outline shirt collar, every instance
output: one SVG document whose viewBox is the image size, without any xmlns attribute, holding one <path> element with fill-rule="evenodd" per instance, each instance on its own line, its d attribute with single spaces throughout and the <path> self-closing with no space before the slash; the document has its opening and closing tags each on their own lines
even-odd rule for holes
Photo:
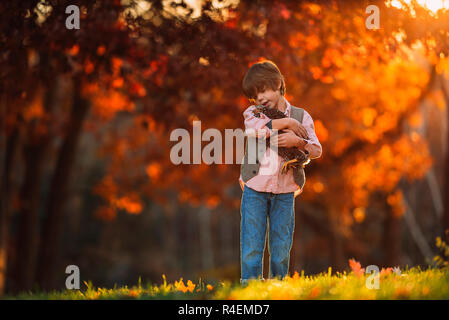
<svg viewBox="0 0 449 320">
<path fill-rule="evenodd" d="M 288 100 L 284 97 L 282 98 L 285 100 L 286 106 L 287 106 L 285 111 L 284 114 L 288 117 L 290 117 L 291 110 L 291 106 Z"/>
</svg>

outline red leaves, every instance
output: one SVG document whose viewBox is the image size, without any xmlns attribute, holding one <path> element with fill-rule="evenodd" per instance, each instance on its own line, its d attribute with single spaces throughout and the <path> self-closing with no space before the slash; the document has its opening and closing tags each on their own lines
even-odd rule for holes
<svg viewBox="0 0 449 320">
<path fill-rule="evenodd" d="M 290 18 L 291 14 L 290 9 L 289 11 L 285 5 L 286 4 L 280 3 L 277 8 L 279 16 L 283 18 L 284 20 L 288 20 Z"/>
<path fill-rule="evenodd" d="M 361 264 L 357 261 L 354 259 L 349 259 L 349 264 L 354 274 L 359 277 L 363 276 L 365 273 L 365 268 L 361 268 Z M 380 277 L 382 278 L 393 273 L 394 272 L 393 268 L 389 267 L 385 268 L 381 268 L 381 269 L 379 273 Z"/>
<path fill-rule="evenodd" d="M 350 259 L 349 262 L 349 264 L 354 274 L 359 277 L 364 275 L 365 271 L 365 269 L 363 268 L 361 268 L 361 264 L 354 259 Z"/>
<path fill-rule="evenodd" d="M 234 29 L 238 26 L 239 18 L 239 17 L 236 11 L 229 10 L 229 17 L 230 17 L 223 25 L 227 28 Z"/>
<path fill-rule="evenodd" d="M 146 95 L 146 91 L 144 87 L 140 83 L 136 82 L 131 86 L 130 91 L 130 93 L 142 97 Z"/>
</svg>

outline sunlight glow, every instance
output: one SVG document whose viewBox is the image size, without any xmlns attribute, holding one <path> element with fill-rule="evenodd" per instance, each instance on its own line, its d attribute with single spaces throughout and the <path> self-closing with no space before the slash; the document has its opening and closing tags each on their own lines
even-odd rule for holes
<svg viewBox="0 0 449 320">
<path fill-rule="evenodd" d="M 434 14 L 438 12 L 438 10 L 448 10 L 449 8 L 449 0 L 416 0 L 416 3 L 432 12 Z M 387 0 L 386 2 L 386 6 L 389 7 L 394 7 L 400 9 L 404 8 L 404 4 L 409 7 L 411 8 L 411 12 L 414 16 L 414 12 L 415 13 L 413 9 L 412 0 Z"/>
</svg>

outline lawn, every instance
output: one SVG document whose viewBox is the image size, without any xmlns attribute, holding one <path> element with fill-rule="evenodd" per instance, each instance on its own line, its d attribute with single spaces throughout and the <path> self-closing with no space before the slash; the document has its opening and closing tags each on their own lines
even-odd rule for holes
<svg viewBox="0 0 449 320">
<path fill-rule="evenodd" d="M 200 279 L 196 282 L 180 280 L 173 283 L 167 283 L 164 276 L 162 284 L 140 284 L 130 287 L 98 288 L 90 283 L 84 283 L 84 287 L 79 290 L 70 290 L 35 293 L 24 293 L 14 296 L 6 296 L 5 299 L 245 299 L 369 299 L 449 299 L 449 268 L 429 268 L 422 270 L 418 267 L 404 270 L 399 273 L 392 269 L 383 269 L 379 274 L 378 289 L 374 288 L 375 282 L 372 274 L 364 274 L 356 267 L 349 272 L 332 274 L 331 269 L 327 272 L 309 276 L 295 272 L 293 276 L 278 280 L 272 279 L 263 281 L 253 280 L 244 288 L 239 283 L 221 282 L 214 284 L 205 283 Z"/>
<path fill-rule="evenodd" d="M 327 271 L 313 275 L 306 275 L 302 273 L 294 272 L 293 276 L 288 276 L 283 279 L 251 280 L 246 287 L 237 282 L 224 281 L 216 283 L 208 283 L 200 279 L 195 282 L 181 278 L 173 283 L 167 282 L 165 275 L 162 275 L 162 284 L 149 283 L 142 285 L 140 277 L 137 285 L 130 287 L 126 286 L 122 287 L 106 288 L 95 287 L 91 282 L 84 282 L 84 287 L 79 290 L 70 290 L 46 292 L 29 292 L 11 296 L 4 296 L 3 299 L 58 299 L 81 300 L 104 299 L 217 299 L 221 300 L 230 299 L 234 300 L 273 299 L 279 300 L 296 299 L 331 299 L 336 300 L 359 299 L 367 300 L 372 299 L 449 299 L 449 245 L 437 237 L 436 244 L 443 254 L 434 258 L 434 263 L 425 268 L 418 267 L 406 268 L 402 271 L 398 268 L 383 268 L 376 273 L 363 267 L 354 259 L 349 260 L 350 271 L 338 272 L 333 273 L 330 267 Z"/>
</svg>

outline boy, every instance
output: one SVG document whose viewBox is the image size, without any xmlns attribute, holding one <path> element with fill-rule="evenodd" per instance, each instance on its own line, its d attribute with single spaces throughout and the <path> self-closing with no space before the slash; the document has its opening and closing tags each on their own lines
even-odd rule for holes
<svg viewBox="0 0 449 320">
<path fill-rule="evenodd" d="M 250 278 L 263 278 L 262 270 L 266 231 L 268 217 L 270 265 L 269 278 L 283 278 L 288 272 L 291 245 L 292 247 L 295 214 L 294 205 L 294 198 L 302 192 L 305 181 L 304 170 L 300 169 L 300 174 L 294 176 L 292 169 L 285 174 L 281 173 L 283 159 L 273 151 L 268 146 L 261 159 L 257 155 L 255 164 L 248 161 L 248 149 L 245 150 L 245 156 L 242 163 L 239 182 L 243 191 L 241 202 L 241 232 L 240 236 L 241 250 L 241 283 L 245 285 Z M 285 97 L 285 84 L 284 79 L 277 66 L 270 60 L 252 65 L 245 76 L 242 85 L 245 96 L 255 103 L 243 111 L 245 129 L 255 129 L 259 137 L 268 137 L 273 134 L 273 130 L 282 130 L 286 132 L 278 135 L 277 147 L 297 147 L 304 151 L 310 159 L 320 158 L 323 149 L 315 133 L 313 121 L 309 113 L 303 109 L 291 106 Z M 276 108 L 285 114 L 286 118 L 272 120 L 263 114 L 256 117 L 252 112 L 256 105 L 263 105 L 269 108 Z M 275 170 L 268 170 L 274 166 Z"/>
</svg>

